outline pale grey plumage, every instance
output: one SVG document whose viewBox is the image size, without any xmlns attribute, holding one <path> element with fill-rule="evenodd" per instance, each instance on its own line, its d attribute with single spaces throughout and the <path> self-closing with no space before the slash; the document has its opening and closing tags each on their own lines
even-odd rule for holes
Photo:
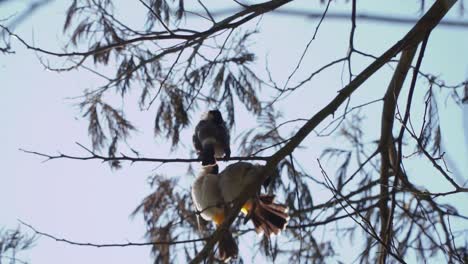
<svg viewBox="0 0 468 264">
<path fill-rule="evenodd" d="M 211 173 L 213 166 L 203 167 L 201 172 L 192 187 L 192 197 L 197 210 L 201 211 L 201 215 L 204 219 L 214 221 L 217 225 L 221 224 L 227 211 L 231 206 L 231 202 L 238 198 L 242 191 L 254 182 L 260 175 L 263 166 L 244 162 L 238 162 L 228 166 L 218 174 Z M 257 232 L 264 232 L 266 235 L 277 234 L 285 227 L 289 219 L 286 206 L 274 203 L 274 196 L 262 195 L 258 195 L 248 200 L 242 210 L 253 222 Z"/>
</svg>

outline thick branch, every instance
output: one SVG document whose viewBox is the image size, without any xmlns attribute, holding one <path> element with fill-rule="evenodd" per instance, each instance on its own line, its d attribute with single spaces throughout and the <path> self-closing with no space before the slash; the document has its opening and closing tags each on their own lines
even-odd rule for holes
<svg viewBox="0 0 468 264">
<path fill-rule="evenodd" d="M 263 171 L 258 176 L 258 180 L 242 192 L 239 196 L 240 198 L 234 203 L 232 212 L 228 216 L 223 223 L 215 232 L 212 237 L 205 246 L 190 263 L 199 263 L 209 255 L 223 231 L 228 229 L 237 216 L 242 206 L 248 198 L 253 196 L 260 187 L 267 175 L 271 175 L 274 169 L 281 160 L 294 151 L 294 150 L 304 139 L 308 135 L 326 118 L 335 112 L 338 108 L 356 89 L 393 57 L 408 47 L 414 46 L 421 42 L 424 36 L 436 26 L 451 7 L 455 4 L 456 0 L 438 0 L 431 8 L 406 35 L 363 71 L 351 82 L 344 88 L 339 93 L 331 102 L 316 114 L 292 137 L 290 141 L 269 159 Z"/>
<path fill-rule="evenodd" d="M 385 94 L 383 107 L 380 144 L 381 160 L 380 183 L 380 192 L 381 198 L 379 202 L 379 205 L 381 221 L 380 238 L 384 242 L 381 246 L 379 263 L 385 264 L 392 236 L 392 229 L 391 225 L 392 221 L 389 217 L 388 198 L 389 200 L 389 177 L 391 166 L 389 154 L 390 154 L 389 149 L 393 144 L 393 126 L 396 107 L 399 95 L 415 54 L 417 46 L 412 46 L 403 51 L 399 62 Z"/>
</svg>

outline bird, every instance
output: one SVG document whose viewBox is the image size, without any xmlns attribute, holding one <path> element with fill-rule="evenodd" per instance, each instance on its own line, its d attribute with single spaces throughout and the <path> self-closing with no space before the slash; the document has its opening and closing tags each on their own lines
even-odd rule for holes
<svg viewBox="0 0 468 264">
<path fill-rule="evenodd" d="M 224 170 L 218 173 L 219 169 L 218 165 L 203 166 L 197 178 L 192 185 L 192 197 L 195 207 L 202 218 L 208 221 L 212 221 L 217 227 L 223 223 L 224 219 L 228 216 L 232 209 L 232 202 L 237 199 L 243 190 L 259 178 L 263 165 L 254 164 L 247 162 L 238 162 L 227 166 Z M 241 211 L 246 217 L 246 221 L 251 220 L 258 234 L 263 234 L 269 237 L 272 235 L 278 235 L 286 226 L 289 220 L 288 209 L 285 205 L 274 203 L 275 195 L 265 195 L 257 194 L 250 198 L 242 207 Z M 225 262 L 232 258 L 236 257 L 238 253 L 238 246 L 229 230 L 226 229 L 219 241 L 218 247 L 220 259 Z"/>
<path fill-rule="evenodd" d="M 211 110 L 206 113 L 195 127 L 195 131 L 192 138 L 194 146 L 200 159 L 202 159 L 202 164 L 203 166 L 216 164 L 216 158 L 225 158 L 229 158 L 231 153 L 230 144 L 230 135 L 222 116 L 220 110 Z"/>
<path fill-rule="evenodd" d="M 224 201 L 219 185 L 218 164 L 213 164 L 215 165 L 202 166 L 201 171 L 193 184 L 191 193 L 193 202 L 200 216 L 207 221 L 212 221 L 215 225 L 217 227 L 222 224 L 224 218 L 229 212 L 229 208 Z M 221 236 L 218 243 L 219 253 L 220 259 L 225 262 L 227 262 L 232 258 L 236 258 L 238 253 L 238 247 L 230 231 L 226 230 Z"/>
</svg>

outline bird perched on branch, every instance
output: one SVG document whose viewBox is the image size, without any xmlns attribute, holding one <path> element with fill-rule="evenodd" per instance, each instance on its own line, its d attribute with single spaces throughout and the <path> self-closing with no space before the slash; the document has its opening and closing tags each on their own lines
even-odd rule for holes
<svg viewBox="0 0 468 264">
<path fill-rule="evenodd" d="M 230 135 L 225 123 L 219 110 L 210 110 L 197 125 L 193 137 L 193 143 L 198 154 L 202 161 L 203 166 L 215 164 L 216 162 L 216 158 L 225 158 L 229 158 L 231 153 L 230 146 Z"/>
<path fill-rule="evenodd" d="M 232 207 L 232 202 L 239 197 L 240 193 L 251 184 L 258 179 L 263 168 L 261 165 L 256 165 L 246 162 L 238 162 L 228 166 L 221 172 L 217 175 L 218 165 L 202 167 L 202 170 L 192 186 L 192 198 L 196 208 L 203 219 L 214 222 L 216 226 L 221 225 L 230 212 Z M 256 195 L 248 200 L 242 207 L 241 212 L 247 216 L 247 220 L 251 220 L 257 233 L 263 233 L 267 236 L 279 234 L 286 226 L 289 219 L 287 207 L 280 204 L 274 203 L 274 195 Z M 220 259 L 227 262 L 231 258 L 235 258 L 238 253 L 238 247 L 230 231 L 226 230 L 220 239 L 218 247 L 219 251 Z"/>
</svg>

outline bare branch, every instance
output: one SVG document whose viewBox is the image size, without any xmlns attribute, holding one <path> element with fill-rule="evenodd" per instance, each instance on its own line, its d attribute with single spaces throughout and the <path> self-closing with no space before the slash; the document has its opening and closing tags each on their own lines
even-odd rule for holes
<svg viewBox="0 0 468 264">
<path fill-rule="evenodd" d="M 58 242 L 62 242 L 73 245 L 78 246 L 82 246 L 102 248 L 107 247 L 123 247 L 142 246 L 165 245 L 172 245 L 190 243 L 204 241 L 210 238 L 210 237 L 201 238 L 197 239 L 184 240 L 174 241 L 164 241 L 142 242 L 135 242 L 119 243 L 101 244 L 85 242 L 78 242 L 70 240 L 63 238 L 59 238 L 50 234 L 42 232 L 36 229 L 32 226 L 20 220 L 18 220 L 21 224 L 31 229 L 35 234 L 47 237 L 54 240 Z"/>
<path fill-rule="evenodd" d="M 398 24 L 405 25 L 409 24 L 412 25 L 419 21 L 413 18 L 397 16 L 388 16 L 372 14 L 361 13 L 357 15 L 356 14 L 356 18 L 363 22 L 376 23 L 385 23 L 393 25 Z M 300 16 L 311 19 L 321 19 L 324 12 L 318 11 L 301 10 L 285 9 L 278 9 L 270 13 L 272 14 L 288 16 Z M 444 20 L 440 22 L 440 26 L 449 27 L 454 27 L 464 29 L 468 29 L 468 22 L 455 20 Z M 350 21 L 350 14 L 346 13 L 328 13 L 327 18 L 334 20 L 343 20 Z M 239 9 L 226 9 L 211 12 L 213 16 L 220 16 L 233 13 Z"/>
<path fill-rule="evenodd" d="M 240 199 L 235 202 L 231 213 L 219 227 L 204 247 L 190 263 L 199 263 L 208 256 L 214 246 L 219 239 L 222 232 L 228 228 L 235 219 L 241 208 L 250 196 L 251 197 L 258 190 L 266 177 L 271 174 L 278 163 L 292 152 L 309 134 L 319 124 L 328 116 L 334 113 L 339 106 L 363 83 L 394 56 L 406 48 L 417 45 L 429 31 L 435 27 L 456 1 L 452 0 L 440 0 L 435 2 L 431 8 L 423 17 L 404 37 L 364 70 L 344 88 L 340 92 L 332 101 L 309 120 L 291 139 L 288 143 L 272 156 L 268 160 L 263 172 L 259 176 L 257 181 L 243 191 L 240 195 Z"/>
<path fill-rule="evenodd" d="M 139 2 L 143 4 L 157 19 L 168 32 L 172 35 L 174 35 L 174 32 L 167 26 L 159 15 L 145 2 L 143 0 L 139 0 Z"/>
<path fill-rule="evenodd" d="M 222 31 L 235 28 L 265 13 L 275 9 L 292 1 L 293 0 L 281 0 L 279 1 L 271 1 L 259 4 L 251 5 L 247 8 L 235 14 L 230 16 L 215 24 L 210 28 L 202 32 L 198 32 L 190 34 L 173 34 L 170 32 L 157 32 L 149 35 L 145 35 L 125 40 L 119 39 L 119 41 L 103 46 L 99 46 L 91 50 L 80 52 L 59 52 L 49 51 L 32 45 L 28 43 L 18 35 L 14 33 L 6 27 L 0 24 L 0 28 L 4 30 L 9 35 L 15 38 L 28 49 L 30 49 L 45 54 L 60 57 L 80 56 L 83 57 L 81 63 L 83 63 L 85 59 L 92 55 L 104 53 L 114 49 L 122 48 L 130 44 L 146 41 L 163 40 L 183 40 L 187 41 L 184 45 L 180 45 L 175 48 L 165 50 L 155 57 L 159 58 L 164 54 L 173 53 L 190 46 L 203 40 L 210 36 Z M 146 63 L 154 61 L 154 57 L 152 60 L 143 62 Z"/>
<path fill-rule="evenodd" d="M 388 250 L 390 246 L 389 244 L 385 244 L 377 234 L 376 230 L 374 229 L 372 225 L 367 218 L 363 216 L 359 210 L 355 208 L 349 203 L 347 199 L 342 200 L 347 203 L 349 207 L 351 207 L 354 213 L 348 213 L 344 205 L 340 204 L 347 213 L 350 218 L 357 223 L 360 227 L 380 244 Z M 336 189 L 320 163 L 320 160 L 317 159 L 320 168 L 323 175 L 326 179 L 332 190 L 336 199 L 339 196 L 343 197 L 340 192 Z M 400 256 L 396 254 L 389 250 L 388 253 L 401 263 L 406 263 Z M 356 220 L 352 215 L 357 214 L 364 223 L 364 224 Z"/>
<path fill-rule="evenodd" d="M 392 219 L 388 208 L 389 190 L 389 175 L 391 166 L 389 149 L 390 143 L 393 147 L 393 124 L 397 101 L 404 82 L 417 48 L 417 46 L 411 46 L 407 49 L 402 51 L 400 61 L 396 68 L 385 95 L 382 114 L 381 135 L 379 145 L 381 154 L 380 189 L 381 198 L 379 202 L 379 206 L 381 218 L 381 222 L 380 237 L 383 242 L 380 253 L 379 263 L 384 264 L 386 263 L 390 242 L 391 244 L 392 232 Z"/>
<path fill-rule="evenodd" d="M 156 158 L 132 157 L 121 154 L 121 156 L 112 157 L 100 155 L 90 150 L 90 156 L 75 156 L 63 154 L 53 155 L 46 154 L 34 151 L 18 149 L 23 152 L 40 156 L 45 157 L 47 161 L 57 159 L 87 160 L 100 160 L 103 162 L 120 161 L 141 162 L 149 162 L 172 163 L 182 163 L 201 162 L 201 159 L 195 158 L 176 158 L 172 159 Z M 249 160 L 264 161 L 268 159 L 268 157 L 256 156 L 250 157 L 231 157 L 228 159 L 224 158 L 216 159 L 219 161 L 245 161 Z"/>
<path fill-rule="evenodd" d="M 317 25 L 314 32 L 312 37 L 309 41 L 305 47 L 299 60 L 297 63 L 296 67 L 294 69 L 288 77 L 284 85 L 283 90 L 286 89 L 289 82 L 299 68 L 310 46 L 315 39 L 317 35 L 319 29 L 328 11 L 331 1 L 332 0 L 329 0 Z"/>
</svg>

